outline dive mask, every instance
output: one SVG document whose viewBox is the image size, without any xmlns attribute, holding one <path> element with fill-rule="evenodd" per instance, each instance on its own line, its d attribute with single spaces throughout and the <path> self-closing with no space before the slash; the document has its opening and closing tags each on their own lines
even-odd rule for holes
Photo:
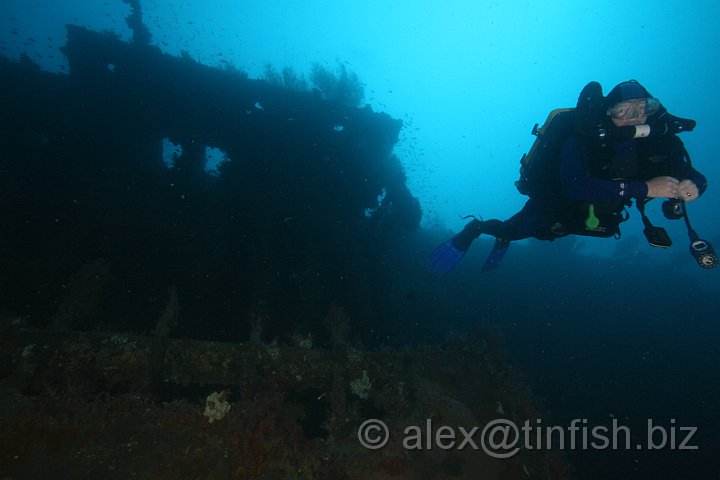
<svg viewBox="0 0 720 480">
<path fill-rule="evenodd" d="M 642 98 L 623 101 L 616 104 L 607 111 L 608 115 L 617 120 L 630 120 L 652 115 L 658 111 L 660 107 L 660 103 L 658 99 L 652 98 Z"/>
</svg>

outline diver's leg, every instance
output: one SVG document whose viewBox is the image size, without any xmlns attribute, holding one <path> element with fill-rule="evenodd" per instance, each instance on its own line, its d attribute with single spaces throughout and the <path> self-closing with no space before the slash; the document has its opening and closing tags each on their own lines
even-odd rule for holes
<svg viewBox="0 0 720 480">
<path fill-rule="evenodd" d="M 528 214 L 529 210 L 526 205 L 524 208 L 509 219 L 505 221 L 494 219 L 484 220 L 474 219 L 467 224 L 460 232 L 451 239 L 453 243 L 459 250 L 466 251 L 474 240 L 482 234 L 490 235 L 500 239 L 511 241 L 530 237 L 537 227 L 530 221 L 534 219 L 534 216 Z"/>
<path fill-rule="evenodd" d="M 520 211 L 506 221 L 488 220 L 482 228 L 483 232 L 509 241 L 513 241 L 528 238 L 534 238 L 542 240 L 550 240 L 566 235 L 564 231 L 558 229 L 557 208 L 551 204 L 547 204 L 535 199 L 529 199 Z"/>
<path fill-rule="evenodd" d="M 427 266 L 429 270 L 437 274 L 442 275 L 448 272 L 458 264 L 465 254 L 474 240 L 483 233 L 482 226 L 484 222 L 474 219 L 465 226 L 463 230 L 433 250 L 429 255 L 427 261 Z"/>
<path fill-rule="evenodd" d="M 483 269 L 484 271 L 496 267 L 504 255 L 511 241 L 532 237 L 544 239 L 542 233 L 550 225 L 548 211 L 543 205 L 531 198 L 521 210 L 505 222 L 497 219 L 483 220 L 474 219 L 464 226 L 463 230 L 431 252 L 428 259 L 428 268 L 438 274 L 443 274 L 449 271 L 462 259 L 472 243 L 476 238 L 483 234 L 494 236 L 497 240 Z"/>
<path fill-rule="evenodd" d="M 546 232 L 551 221 L 550 211 L 537 201 L 530 199 L 521 210 L 506 221 L 492 220 L 485 221 L 480 229 L 485 233 L 495 236 L 496 240 L 481 269 L 482 272 L 487 272 L 498 267 L 503 259 L 512 241 L 531 237 L 547 239 Z"/>
<path fill-rule="evenodd" d="M 543 214 L 543 210 L 539 204 L 532 200 L 528 200 L 523 208 L 507 220 L 503 221 L 496 219 L 491 219 L 483 221 L 475 220 L 469 223 L 461 233 L 466 232 L 466 236 L 474 235 L 471 241 L 481 234 L 486 234 L 508 241 L 513 241 L 536 236 L 537 232 L 545 226 L 548 221 Z"/>
<path fill-rule="evenodd" d="M 511 239 L 519 239 L 515 238 L 508 239 L 507 235 L 511 233 L 515 224 L 495 219 L 485 221 L 473 219 L 457 234 L 433 250 L 428 257 L 427 265 L 430 270 L 437 274 L 445 274 L 458 264 L 465 254 L 474 240 L 482 234 L 488 234 L 496 237 L 495 245 L 483 270 L 491 269 L 498 264 L 508 247 Z"/>
</svg>

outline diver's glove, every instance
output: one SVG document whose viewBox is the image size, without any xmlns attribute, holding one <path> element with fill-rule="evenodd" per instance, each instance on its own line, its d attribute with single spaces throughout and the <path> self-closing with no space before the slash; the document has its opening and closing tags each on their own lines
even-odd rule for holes
<svg viewBox="0 0 720 480">
<path fill-rule="evenodd" d="M 658 117 L 656 121 L 651 124 L 651 135 L 655 136 L 671 134 L 675 134 L 683 132 L 690 132 L 695 128 L 696 124 L 695 120 L 677 117 L 666 112 L 662 112 Z"/>
<path fill-rule="evenodd" d="M 647 122 L 650 129 L 646 136 L 653 137 L 657 137 L 667 135 L 672 135 L 687 131 L 688 132 L 692 131 L 696 125 L 696 121 L 691 119 L 686 119 L 670 114 L 665 107 L 661 105 L 659 110 L 656 115 L 649 117 Z"/>
</svg>

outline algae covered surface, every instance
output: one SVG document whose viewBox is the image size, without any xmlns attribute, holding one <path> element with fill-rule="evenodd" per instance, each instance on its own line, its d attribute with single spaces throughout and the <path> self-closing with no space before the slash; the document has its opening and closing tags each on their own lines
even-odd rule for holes
<svg viewBox="0 0 720 480">
<path fill-rule="evenodd" d="M 450 341 L 440 345 L 366 351 L 357 347 L 305 348 L 294 345 L 204 342 L 149 337 L 96 334 L 53 334 L 14 328 L 5 330 L 2 390 L 0 465 L 7 478 L 313 478 L 343 479 L 480 478 L 494 479 L 561 478 L 567 471 L 561 459 L 546 452 L 522 451 L 508 459 L 496 459 L 470 444 L 448 448 L 449 442 L 435 444 L 435 431 L 441 426 L 468 431 L 502 417 L 519 421 L 539 415 L 530 395 L 522 389 L 490 343 L 481 338 Z M 380 420 L 389 428 L 389 441 L 381 448 L 366 448 L 358 436 L 362 423 L 369 420 Z M 219 399 L 228 405 L 223 414 L 211 422 L 206 413 L 210 398 Z M 368 379 L 359 391 L 357 379 Z M 472 439 L 479 445 L 479 434 Z"/>
</svg>

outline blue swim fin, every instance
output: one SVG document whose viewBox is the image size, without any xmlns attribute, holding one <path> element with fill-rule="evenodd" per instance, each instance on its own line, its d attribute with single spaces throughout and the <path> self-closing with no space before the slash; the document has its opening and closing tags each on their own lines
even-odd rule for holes
<svg viewBox="0 0 720 480">
<path fill-rule="evenodd" d="M 431 272 L 440 275 L 446 274 L 460 262 L 472 243 L 481 233 L 482 221 L 475 219 L 466 225 L 463 230 L 447 241 L 443 243 L 433 250 L 428 256 L 427 267 Z"/>
<path fill-rule="evenodd" d="M 450 239 L 440 245 L 429 254 L 427 261 L 427 268 L 432 272 L 439 275 L 445 274 L 457 265 L 464 256 L 466 251 L 460 249 L 453 243 L 453 239 Z"/>
<path fill-rule="evenodd" d="M 510 241 L 502 238 L 497 238 L 492 249 L 489 254 L 484 263 L 480 271 L 484 273 L 497 268 L 505 255 L 510 244 Z"/>
</svg>

